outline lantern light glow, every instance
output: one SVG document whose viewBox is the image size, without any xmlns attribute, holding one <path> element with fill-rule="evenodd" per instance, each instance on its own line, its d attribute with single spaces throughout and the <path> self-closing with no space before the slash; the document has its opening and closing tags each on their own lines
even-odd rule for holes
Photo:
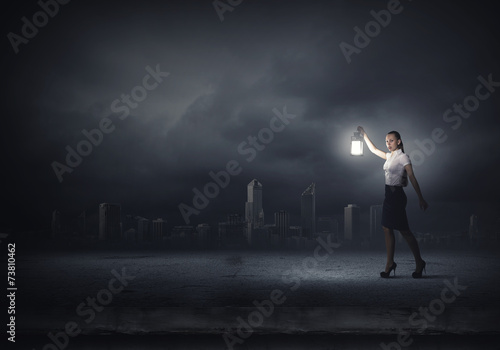
<svg viewBox="0 0 500 350">
<path fill-rule="evenodd" d="M 351 140 L 351 155 L 356 156 L 362 156 L 363 154 L 363 139 L 360 134 L 359 132 L 355 132 L 353 137 L 352 135 Z"/>
</svg>

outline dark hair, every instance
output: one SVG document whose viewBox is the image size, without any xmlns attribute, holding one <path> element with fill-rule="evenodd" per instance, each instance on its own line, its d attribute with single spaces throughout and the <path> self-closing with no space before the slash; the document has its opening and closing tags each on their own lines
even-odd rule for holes
<svg viewBox="0 0 500 350">
<path fill-rule="evenodd" d="M 398 145 L 398 149 L 401 149 L 404 154 L 404 147 L 403 142 L 399 133 L 400 132 L 395 131 L 391 131 L 386 134 L 394 134 L 396 138 L 396 139 L 401 141 L 400 145 Z"/>
</svg>

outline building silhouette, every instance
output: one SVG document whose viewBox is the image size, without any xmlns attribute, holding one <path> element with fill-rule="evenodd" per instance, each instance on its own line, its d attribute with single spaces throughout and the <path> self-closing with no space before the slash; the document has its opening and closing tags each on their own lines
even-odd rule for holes
<svg viewBox="0 0 500 350">
<path fill-rule="evenodd" d="M 249 238 L 247 230 L 247 222 L 238 214 L 232 214 L 227 216 L 227 221 L 219 223 L 219 238 L 220 246 L 225 247 L 233 247 L 245 245 L 245 241 L 249 241 Z"/>
<path fill-rule="evenodd" d="M 152 221 L 152 227 L 153 225 L 151 240 L 154 242 L 162 242 L 165 235 L 166 235 L 167 231 L 167 221 L 162 219 L 163 218 L 158 218 Z"/>
<path fill-rule="evenodd" d="M 290 226 L 289 229 L 289 235 L 291 236 L 295 236 L 299 237 L 302 236 L 302 227 L 300 226 Z"/>
<path fill-rule="evenodd" d="M 262 193 L 263 195 L 262 184 L 258 180 L 254 179 L 247 185 L 247 201 L 245 204 L 245 217 L 247 224 L 247 238 L 249 243 L 251 243 L 252 237 L 252 230 L 262 228 L 264 225 L 264 213 L 262 203 Z"/>
<path fill-rule="evenodd" d="M 301 220 L 302 232 L 303 236 L 311 239 L 316 232 L 315 199 L 315 183 L 313 183 L 301 194 Z"/>
<path fill-rule="evenodd" d="M 253 247 L 261 247 L 259 248 L 267 247 L 269 244 L 270 236 L 272 232 L 276 232 L 276 228 L 274 224 L 270 225 L 271 224 L 267 224 L 260 228 L 255 228 L 252 230 L 251 237 L 251 241 L 247 242 Z"/>
<path fill-rule="evenodd" d="M 290 217 L 289 213 L 288 212 L 284 210 L 280 210 L 274 214 L 276 231 L 279 237 L 283 239 L 289 237 Z"/>
<path fill-rule="evenodd" d="M 361 239 L 360 234 L 360 208 L 355 204 L 348 204 L 348 206 L 344 208 L 344 240 L 353 243 L 360 243 Z"/>
<path fill-rule="evenodd" d="M 478 219 L 477 215 L 473 214 L 472 214 L 469 219 L 469 225 L 468 234 L 470 239 L 474 239 L 477 238 L 478 232 Z"/>
<path fill-rule="evenodd" d="M 137 242 L 137 231 L 134 227 L 128 229 L 123 232 L 123 240 L 130 243 L 134 243 Z"/>
<path fill-rule="evenodd" d="M 137 239 L 139 242 L 146 241 L 151 241 L 152 237 L 151 236 L 151 224 L 150 220 L 147 219 L 142 217 L 139 217 L 137 223 Z"/>
<path fill-rule="evenodd" d="M 121 206 L 118 204 L 105 203 L 101 203 L 99 206 L 99 240 L 114 241 L 121 239 Z"/>
<path fill-rule="evenodd" d="M 80 212 L 75 211 L 69 212 L 62 212 L 57 209 L 52 212 L 51 227 L 51 238 L 56 240 L 79 239 L 85 238 L 87 234 L 87 226 L 86 211 Z"/>
<path fill-rule="evenodd" d="M 196 232 L 196 227 L 189 225 L 180 225 L 178 226 L 174 226 L 171 231 L 169 238 L 170 246 L 177 248 L 188 248 L 192 247 Z"/>
<path fill-rule="evenodd" d="M 207 223 L 202 223 L 197 225 L 195 233 L 195 238 L 194 238 L 196 246 L 203 248 L 207 248 L 212 247 L 213 244 L 211 234 L 210 225 Z"/>
</svg>

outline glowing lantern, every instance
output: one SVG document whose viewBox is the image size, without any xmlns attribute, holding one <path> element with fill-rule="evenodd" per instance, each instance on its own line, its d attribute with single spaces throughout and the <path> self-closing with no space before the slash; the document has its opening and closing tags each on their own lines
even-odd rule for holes
<svg viewBox="0 0 500 350">
<path fill-rule="evenodd" d="M 351 155 L 356 156 L 362 156 L 363 154 L 363 138 L 360 134 L 360 132 L 354 132 L 354 136 L 351 137 Z"/>
</svg>

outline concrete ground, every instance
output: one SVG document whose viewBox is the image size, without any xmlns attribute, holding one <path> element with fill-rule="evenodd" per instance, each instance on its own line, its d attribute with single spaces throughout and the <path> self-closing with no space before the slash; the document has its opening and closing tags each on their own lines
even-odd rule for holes
<svg viewBox="0 0 500 350">
<path fill-rule="evenodd" d="M 33 253 L 19 254 L 17 265 L 17 337 L 37 349 L 57 342 L 47 336 L 49 332 L 64 344 L 64 328 L 69 324 L 79 331 L 76 337 L 67 336 L 69 348 L 83 349 L 92 344 L 96 348 L 142 348 L 141 341 L 149 343 L 146 348 L 232 348 L 246 348 L 327 349 L 330 343 L 334 349 L 377 348 L 383 342 L 392 349 L 406 346 L 424 349 L 441 344 L 441 348 L 474 348 L 478 341 L 491 343 L 500 330 L 500 259 L 496 254 L 476 251 L 444 252 L 423 252 L 427 265 L 427 272 L 422 279 L 413 279 L 414 262 L 408 250 L 397 250 L 395 259 L 398 264 L 395 278 L 383 279 L 378 276 L 385 266 L 385 252 L 352 251 L 341 248 L 328 252 L 259 252 L 237 251 L 195 252 L 123 252 Z"/>
</svg>

